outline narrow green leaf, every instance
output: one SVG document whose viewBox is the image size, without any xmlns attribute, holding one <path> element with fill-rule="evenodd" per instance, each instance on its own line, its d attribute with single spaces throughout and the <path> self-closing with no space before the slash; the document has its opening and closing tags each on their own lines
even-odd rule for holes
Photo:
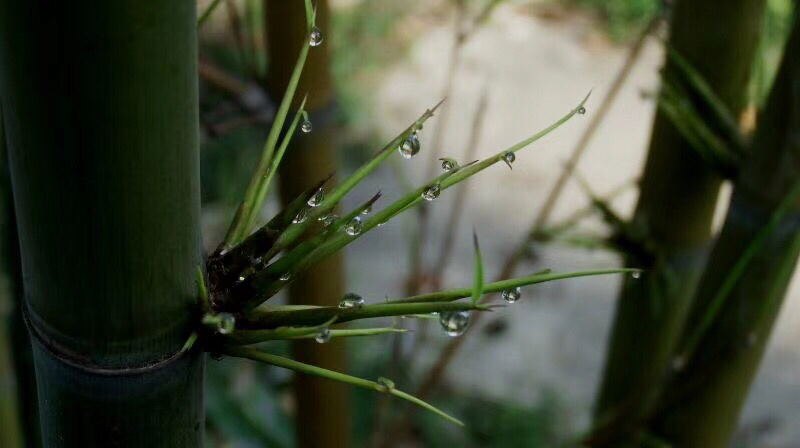
<svg viewBox="0 0 800 448">
<path fill-rule="evenodd" d="M 545 136 L 559 127 L 580 111 L 589 97 L 590 91 L 579 104 L 554 123 L 524 140 L 481 161 L 464 167 L 458 171 L 445 173 L 401 198 L 363 222 L 362 231 L 354 236 L 343 233 L 335 235 L 306 256 L 293 264 L 293 272 L 302 272 L 330 255 L 334 253 L 380 224 L 387 222 L 397 215 L 421 202 L 424 191 L 431 185 L 438 184 L 442 191 L 503 160 L 502 156 L 509 152 L 517 152 Z M 263 294 L 252 297 L 243 304 L 244 309 L 253 308 L 279 291 L 283 285 L 272 282 L 262 286 Z M 296 233 L 302 231 L 303 227 L 299 226 L 293 226 Z M 337 196 L 331 195 L 323 203 L 333 199 Z M 317 207 L 316 214 L 324 207 Z M 406 135 L 413 129 L 413 125 L 409 131 L 401 135 Z M 399 144 L 399 138 L 392 142 Z M 393 150 L 395 146 L 388 147 Z M 291 227 L 287 233 L 292 231 Z"/>
<path fill-rule="evenodd" d="M 231 356 L 245 358 L 288 369 L 296 372 L 328 379 L 359 387 L 389 394 L 404 399 L 438 415 L 460 426 L 465 425 L 461 421 L 449 415 L 437 408 L 411 395 L 384 384 L 333 371 L 319 367 L 303 363 L 290 359 L 270 354 L 254 349 L 237 346 L 222 346 L 221 353 Z"/>
<path fill-rule="evenodd" d="M 532 275 L 489 283 L 484 285 L 483 290 L 483 294 L 500 292 L 506 289 L 558 280 L 588 276 L 593 276 L 615 274 L 628 274 L 642 271 L 640 269 L 628 268 L 618 268 L 616 269 L 610 269 L 579 271 L 563 273 L 537 273 Z M 473 289 L 469 288 L 460 288 L 419 295 L 398 299 L 389 300 L 387 303 L 393 304 L 408 303 L 420 303 L 450 301 L 472 296 Z"/>
<path fill-rule="evenodd" d="M 208 313 L 211 309 L 208 291 L 205 280 L 205 277 L 202 269 L 199 265 L 196 269 L 196 281 L 198 288 L 198 299 L 202 313 Z"/>
<path fill-rule="evenodd" d="M 288 82 L 284 95 L 276 113 L 274 120 L 263 149 L 261 158 L 252 176 L 244 197 L 234 218 L 223 242 L 223 247 L 228 249 L 234 246 L 246 238 L 254 224 L 260 208 L 267 193 L 265 174 L 271 163 L 281 130 L 284 124 L 304 66 L 310 46 L 307 35 L 303 41 L 295 66 Z M 310 1 L 306 1 L 306 8 L 310 6 Z"/>
<path fill-rule="evenodd" d="M 201 28 L 202 26 L 208 19 L 215 10 L 222 0 L 212 0 L 212 1 L 201 14 L 197 20 L 197 29 Z"/>
<path fill-rule="evenodd" d="M 482 259 L 477 234 L 473 228 L 473 241 L 475 254 L 474 281 L 471 301 L 473 305 L 477 304 L 483 293 L 484 276 Z"/>
<path fill-rule="evenodd" d="M 409 303 L 379 303 L 367 305 L 358 308 L 342 309 L 334 306 L 330 307 L 309 307 L 301 309 L 288 309 L 277 307 L 260 307 L 242 314 L 237 321 L 237 329 L 264 329 L 291 326 L 312 326 L 321 324 L 335 318 L 335 323 L 339 323 L 372 318 L 426 314 L 437 312 L 468 311 L 488 311 L 491 307 L 462 302 L 457 302 L 453 300 L 445 302 Z"/>
</svg>

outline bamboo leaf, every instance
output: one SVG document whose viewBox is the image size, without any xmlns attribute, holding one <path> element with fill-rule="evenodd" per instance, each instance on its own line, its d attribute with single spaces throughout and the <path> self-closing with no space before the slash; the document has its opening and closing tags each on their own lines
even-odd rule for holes
<svg viewBox="0 0 800 448">
<path fill-rule="evenodd" d="M 263 149 L 261 158 L 252 176 L 246 192 L 227 234 L 223 242 L 223 247 L 228 249 L 236 245 L 247 237 L 254 223 L 267 192 L 268 185 L 265 178 L 266 172 L 271 163 L 281 130 L 285 121 L 304 66 L 306 61 L 310 45 L 307 35 L 301 47 L 295 66 L 289 80 L 283 97 L 275 116 L 274 120 Z M 306 10 L 310 7 L 310 0 L 305 0 Z"/>
<path fill-rule="evenodd" d="M 320 205 L 310 212 L 308 222 L 298 224 L 289 228 L 286 233 L 282 235 L 276 243 L 276 250 L 281 250 L 293 244 L 312 224 L 315 219 L 328 213 L 338 204 L 340 200 L 391 155 L 402 142 L 412 133 L 422 128 L 423 124 L 432 116 L 444 100 L 442 100 L 433 107 L 427 110 L 413 123 L 388 143 L 371 158 L 344 180 L 327 195 Z"/>
<path fill-rule="evenodd" d="M 381 303 L 366 305 L 359 308 L 342 309 L 337 307 L 308 307 L 300 309 L 287 309 L 279 307 L 260 307 L 240 315 L 237 321 L 237 329 L 264 329 L 291 326 L 306 326 L 319 325 L 334 318 L 334 323 L 340 323 L 371 318 L 428 314 L 435 312 L 472 311 L 488 311 L 490 307 L 463 302 L 457 302 L 453 300 L 444 302 L 412 303 Z"/>
<path fill-rule="evenodd" d="M 561 273 L 538 273 L 522 277 L 489 283 L 484 285 L 483 290 L 484 294 L 500 292 L 506 289 L 524 286 L 558 280 L 588 276 L 606 275 L 613 274 L 628 274 L 642 271 L 640 269 L 628 268 L 618 268 L 616 269 L 611 269 L 580 271 Z M 468 288 L 460 288 L 418 295 L 400 299 L 389 300 L 387 303 L 391 304 L 412 303 L 422 303 L 448 301 L 457 300 L 463 298 L 470 297 L 472 293 L 472 289 Z"/>
<path fill-rule="evenodd" d="M 591 92 L 588 93 L 579 104 L 558 120 L 546 128 L 494 155 L 476 163 L 470 164 L 454 172 L 448 172 L 438 176 L 432 181 L 407 194 L 376 214 L 371 218 L 363 222 L 362 232 L 352 235 L 342 233 L 335 235 L 306 256 L 293 264 L 293 272 L 297 273 L 302 272 L 353 241 L 380 224 L 384 223 L 406 210 L 419 204 L 422 200 L 423 193 L 432 185 L 439 185 L 442 191 L 470 177 L 502 160 L 504 155 L 510 152 L 515 153 L 545 136 L 559 127 L 584 108 Z M 241 306 L 245 309 L 253 308 L 279 291 L 283 286 L 275 281 L 256 285 L 260 294 L 245 298 Z M 302 232 L 303 226 L 294 226 L 286 232 Z M 332 195 L 322 202 L 324 203 L 340 196 Z M 315 212 L 319 214 L 324 208 L 320 205 Z M 392 149 L 396 146 L 389 146 L 381 152 Z M 401 135 L 406 135 L 411 132 L 412 126 L 406 133 Z M 398 137 L 395 144 L 400 143 Z"/>
<path fill-rule="evenodd" d="M 451 422 L 464 427 L 463 422 L 447 414 L 441 410 L 409 394 L 393 388 L 384 381 L 380 383 L 337 372 L 293 360 L 250 348 L 235 346 L 222 346 L 221 352 L 230 356 L 245 358 L 288 369 L 296 372 L 328 379 L 359 387 L 389 394 L 404 399 L 440 416 Z"/>
<path fill-rule="evenodd" d="M 473 240 L 475 255 L 474 277 L 474 281 L 471 301 L 473 305 L 477 304 L 483 292 L 484 275 L 482 259 L 477 235 L 473 228 Z"/>
<path fill-rule="evenodd" d="M 222 0 L 213 0 L 201 14 L 197 20 L 197 29 L 201 28 L 215 10 Z"/>
</svg>

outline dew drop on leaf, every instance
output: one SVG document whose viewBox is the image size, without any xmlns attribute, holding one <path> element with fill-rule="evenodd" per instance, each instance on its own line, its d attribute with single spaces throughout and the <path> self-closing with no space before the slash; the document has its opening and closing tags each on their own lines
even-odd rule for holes
<svg viewBox="0 0 800 448">
<path fill-rule="evenodd" d="M 225 335 L 229 334 L 233 332 L 235 328 L 235 318 L 232 314 L 228 313 L 220 313 L 218 316 L 218 321 L 217 332 L 221 334 Z"/>
<path fill-rule="evenodd" d="M 321 30 L 316 26 L 311 29 L 309 39 L 309 43 L 311 47 L 316 47 L 322 44 L 323 40 L 323 36 Z"/>
<path fill-rule="evenodd" d="M 347 293 L 338 304 L 338 308 L 345 309 L 360 308 L 365 304 L 365 300 L 359 295 L 352 293 Z"/>
<path fill-rule="evenodd" d="M 338 218 L 338 216 L 334 214 L 326 214 L 324 215 L 319 217 L 318 220 L 322 222 L 322 223 L 325 227 L 329 226 L 335 222 Z"/>
<path fill-rule="evenodd" d="M 409 134 L 405 141 L 398 147 L 398 151 L 404 159 L 410 159 L 417 154 L 420 150 L 421 145 L 416 131 Z"/>
<path fill-rule="evenodd" d="M 355 217 L 344 226 L 344 231 L 347 235 L 351 236 L 355 236 L 361 233 L 363 226 L 362 222 L 360 217 Z"/>
<path fill-rule="evenodd" d="M 321 188 L 318 190 L 308 199 L 307 204 L 311 207 L 316 207 L 320 205 L 323 200 L 325 196 L 324 190 Z"/>
<path fill-rule="evenodd" d="M 578 114 L 583 115 L 586 113 L 586 108 L 582 106 L 580 106 L 577 111 Z"/>
<path fill-rule="evenodd" d="M 507 303 L 512 304 L 516 302 L 520 299 L 521 295 L 521 287 L 512 287 L 502 291 L 502 296 L 503 300 Z"/>
<path fill-rule="evenodd" d="M 301 125 L 301 131 L 306 134 L 311 132 L 313 127 L 312 122 L 309 120 L 305 120 Z"/>
<path fill-rule="evenodd" d="M 515 152 L 508 151 L 502 155 L 502 160 L 511 168 L 512 163 L 515 161 L 516 157 L 514 153 Z"/>
<path fill-rule="evenodd" d="M 441 165 L 443 171 L 447 172 L 452 171 L 455 167 L 455 165 L 453 161 L 445 159 L 443 159 Z"/>
<path fill-rule="evenodd" d="M 641 272 L 639 271 L 634 271 L 631 273 L 631 277 L 634 279 L 639 279 L 641 276 Z"/>
<path fill-rule="evenodd" d="M 291 277 L 291 273 L 287 271 L 287 272 L 284 273 L 278 278 L 282 281 L 288 281 Z"/>
<path fill-rule="evenodd" d="M 421 195 L 424 200 L 428 201 L 432 201 L 439 197 L 441 190 L 439 184 L 435 184 L 428 187 Z"/>
<path fill-rule="evenodd" d="M 453 312 L 447 312 L 441 313 L 439 320 L 440 324 L 448 336 L 455 337 L 462 335 L 466 330 L 469 324 L 470 316 L 469 311 L 457 311 Z"/>
<path fill-rule="evenodd" d="M 331 331 L 327 328 L 323 328 L 325 329 L 320 330 L 314 338 L 316 342 L 321 344 L 326 343 L 330 341 L 332 337 Z"/>
<path fill-rule="evenodd" d="M 292 223 L 296 224 L 304 222 L 306 220 L 308 213 L 308 209 L 306 208 L 302 208 L 297 214 L 294 218 L 293 217 Z"/>
</svg>

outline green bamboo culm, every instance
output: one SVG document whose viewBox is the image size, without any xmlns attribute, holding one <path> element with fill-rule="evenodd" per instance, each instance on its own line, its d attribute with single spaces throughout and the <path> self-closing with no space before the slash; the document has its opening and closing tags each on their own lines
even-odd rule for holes
<svg viewBox="0 0 800 448">
<path fill-rule="evenodd" d="M 4 132 L 2 122 L 2 106 L 0 106 L 0 446 L 15 447 L 24 445 L 23 417 L 19 389 L 16 384 L 12 354 L 15 350 L 12 334 L 16 313 L 16 292 L 13 284 L 15 265 L 18 261 L 13 247 L 16 246 L 16 233 L 12 222 L 14 218 L 8 174 Z"/>
<path fill-rule="evenodd" d="M 687 311 L 711 242 L 711 226 L 722 177 L 713 167 L 700 157 L 662 109 L 656 115 L 647 160 L 642 178 L 640 194 L 632 225 L 644 237 L 640 253 L 629 256 L 627 264 L 646 269 L 640 280 L 627 280 L 618 301 L 603 377 L 596 404 L 594 442 L 596 446 L 617 447 L 624 440 L 636 434 L 638 423 L 657 397 L 659 384 L 668 370 L 674 348 L 679 339 Z M 715 90 L 716 94 L 735 117 L 744 108 L 751 67 L 759 37 L 764 0 L 736 0 L 721 2 L 714 0 L 679 0 L 675 2 L 670 30 L 669 45 L 682 55 Z M 664 71 L 666 77 L 678 70 L 673 59 L 668 59 Z"/>
<path fill-rule="evenodd" d="M 143 0 L 44 2 L 0 1 L 0 83 L 25 286 L 26 313 L 33 343 L 44 445 L 61 447 L 140 446 L 198 447 L 202 445 L 203 417 L 202 393 L 204 358 L 199 350 L 177 354 L 190 334 L 196 297 L 195 268 L 203 263 L 200 241 L 195 1 L 185 0 Z"/>
<path fill-rule="evenodd" d="M 742 407 L 761 360 L 800 253 L 800 141 L 796 135 L 800 126 L 800 27 L 796 19 L 784 54 L 784 58 L 758 126 L 749 157 L 737 181 L 723 228 L 703 274 L 687 323 L 684 341 L 676 355 L 684 357 L 685 367 L 676 373 L 661 397 L 651 431 L 674 446 L 713 448 L 728 446 Z"/>
</svg>

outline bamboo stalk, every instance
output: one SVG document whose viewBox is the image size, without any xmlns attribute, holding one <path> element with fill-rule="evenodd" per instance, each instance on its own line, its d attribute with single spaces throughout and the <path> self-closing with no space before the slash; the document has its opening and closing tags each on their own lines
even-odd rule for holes
<svg viewBox="0 0 800 448">
<path fill-rule="evenodd" d="M 636 429 L 642 415 L 657 396 L 659 383 L 668 367 L 688 309 L 700 270 L 704 263 L 711 236 L 711 224 L 722 178 L 698 156 L 663 113 L 659 111 L 656 116 L 649 152 L 642 179 L 640 194 L 632 224 L 644 232 L 655 252 L 644 259 L 629 259 L 628 263 L 648 270 L 639 281 L 626 281 L 618 303 L 602 382 L 596 405 L 595 424 L 614 428 L 612 439 L 602 446 L 616 446 Z M 671 28 L 670 44 L 703 75 L 732 113 L 737 116 L 744 106 L 746 87 L 758 40 L 764 0 L 736 0 L 722 3 L 712 0 L 680 0 L 675 3 Z M 674 62 L 667 61 L 665 74 L 675 70 Z"/>
<path fill-rule="evenodd" d="M 202 262 L 199 220 L 199 161 L 197 143 L 197 95 L 195 2 L 145 0 L 46 2 L 0 1 L 0 78 L 26 295 L 25 310 L 32 333 L 43 439 L 46 446 L 153 446 L 194 447 L 202 445 L 203 414 L 202 397 L 204 358 L 199 350 L 178 354 L 191 330 L 196 292 L 194 271 Z"/>
<path fill-rule="evenodd" d="M 757 130 L 750 156 L 737 182 L 723 229 L 705 270 L 689 315 L 686 334 L 679 354 L 686 357 L 686 367 L 677 373 L 661 397 L 652 428 L 656 435 L 678 446 L 715 448 L 727 446 L 753 379 L 757 371 L 800 253 L 800 142 L 797 133 L 800 128 L 800 25 L 796 20 L 776 80 Z"/>
</svg>

